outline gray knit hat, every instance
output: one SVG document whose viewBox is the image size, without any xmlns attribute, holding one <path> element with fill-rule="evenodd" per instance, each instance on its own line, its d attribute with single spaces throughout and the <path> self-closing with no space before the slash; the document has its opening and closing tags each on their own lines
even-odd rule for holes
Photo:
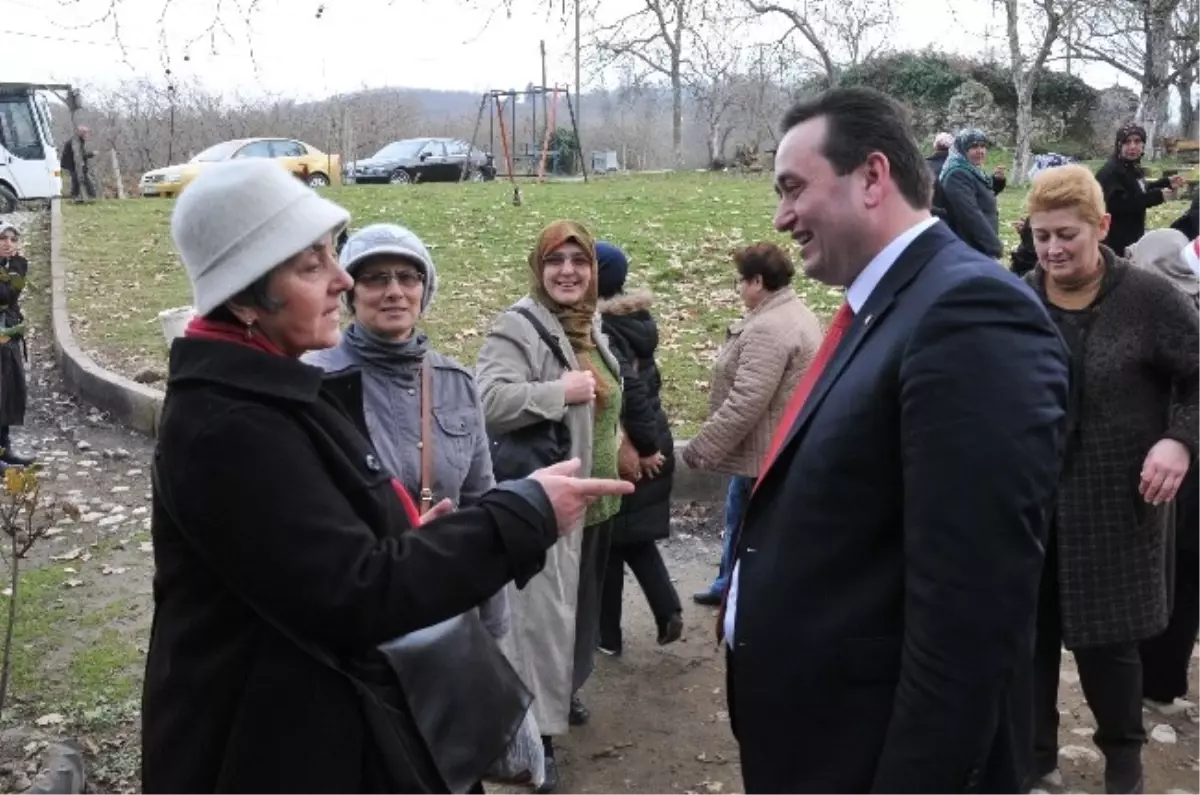
<svg viewBox="0 0 1200 795">
<path fill-rule="evenodd" d="M 275 162 L 265 159 L 241 159 L 209 165 L 187 186 L 176 203 L 171 220 L 171 235 L 192 284 L 196 314 L 204 316 L 324 235 L 338 230 L 350 220 L 348 211 L 323 198 Z"/>
<path fill-rule="evenodd" d="M 425 277 L 425 286 L 421 301 L 421 311 L 425 311 L 433 299 L 437 289 L 437 273 L 431 256 L 421 239 L 411 230 L 398 224 L 377 223 L 357 231 L 348 238 L 340 254 L 340 263 L 350 276 L 354 277 L 359 266 L 366 260 L 377 255 L 392 255 L 404 258 L 421 268 Z"/>
</svg>

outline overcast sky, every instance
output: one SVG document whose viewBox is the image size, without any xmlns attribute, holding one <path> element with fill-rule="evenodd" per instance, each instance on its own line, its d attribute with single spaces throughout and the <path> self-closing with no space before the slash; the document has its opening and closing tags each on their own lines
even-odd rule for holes
<svg viewBox="0 0 1200 795">
<path fill-rule="evenodd" d="M 112 0 L 0 0 L 0 39 L 3 43 L 5 80 L 56 81 L 105 86 L 130 77 L 162 77 L 168 62 L 176 76 L 195 77 L 212 90 L 249 95 L 268 93 L 308 99 L 366 87 L 396 86 L 481 91 L 540 82 L 539 39 L 546 39 L 551 83 L 572 81 L 573 28 L 561 19 L 561 0 L 554 0 L 554 14 L 547 15 L 545 0 L 515 0 L 513 16 L 469 9 L 461 0 L 262 0 L 248 19 L 237 8 L 250 6 L 251 0 L 115 0 L 122 47 L 116 43 L 114 17 L 104 18 Z M 941 11 L 927 0 L 892 0 L 899 14 L 892 44 L 896 50 L 930 46 L 975 55 L 990 47 L 1005 54 L 1003 5 L 986 0 L 956 0 L 954 12 Z M 1105 67 L 1090 66 L 1081 75 L 1098 88 L 1118 82 L 1134 89 L 1133 81 Z M 616 19 L 640 5 L 640 0 L 601 0 L 600 21 Z M 220 5 L 222 24 L 234 40 L 218 33 L 215 53 L 206 31 Z M 778 21 L 752 33 L 756 38 L 779 37 L 786 28 Z M 169 10 L 160 23 L 165 3 Z"/>
</svg>

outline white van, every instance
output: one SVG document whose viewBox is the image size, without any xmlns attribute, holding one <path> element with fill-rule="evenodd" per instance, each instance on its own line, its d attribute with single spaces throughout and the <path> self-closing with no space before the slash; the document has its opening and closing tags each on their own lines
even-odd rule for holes
<svg viewBox="0 0 1200 795">
<path fill-rule="evenodd" d="M 61 195 L 62 185 L 58 156 L 52 137 L 50 111 L 41 90 L 69 89 L 68 86 L 40 84 L 0 82 L 0 213 L 14 211 L 19 200 L 48 198 Z"/>
</svg>

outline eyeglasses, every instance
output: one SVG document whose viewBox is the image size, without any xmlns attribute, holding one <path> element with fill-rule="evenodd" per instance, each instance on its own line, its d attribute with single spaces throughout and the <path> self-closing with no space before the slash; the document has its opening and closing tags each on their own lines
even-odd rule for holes
<svg viewBox="0 0 1200 795">
<path fill-rule="evenodd" d="M 563 254 L 553 254 L 543 258 L 542 262 L 543 266 L 549 268 L 560 268 L 569 263 L 572 267 L 580 269 L 590 269 L 591 265 L 591 261 L 586 255 L 580 254 L 576 254 L 568 256 Z"/>
<path fill-rule="evenodd" d="M 359 277 L 355 280 L 356 286 L 370 290 L 381 291 L 386 289 L 393 280 L 402 288 L 410 290 L 425 283 L 425 278 L 423 274 L 409 270 L 379 270 L 370 272 Z"/>
</svg>

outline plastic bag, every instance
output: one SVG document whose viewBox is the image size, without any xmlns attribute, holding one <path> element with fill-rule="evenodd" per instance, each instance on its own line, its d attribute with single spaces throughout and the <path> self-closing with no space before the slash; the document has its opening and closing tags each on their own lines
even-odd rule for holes
<svg viewBox="0 0 1200 795">
<path fill-rule="evenodd" d="M 535 787 L 539 787 L 545 782 L 545 753 L 539 729 L 531 708 L 526 714 L 515 735 L 501 758 L 496 761 L 486 773 L 485 778 L 496 782 L 516 784 L 531 784 Z"/>
</svg>

